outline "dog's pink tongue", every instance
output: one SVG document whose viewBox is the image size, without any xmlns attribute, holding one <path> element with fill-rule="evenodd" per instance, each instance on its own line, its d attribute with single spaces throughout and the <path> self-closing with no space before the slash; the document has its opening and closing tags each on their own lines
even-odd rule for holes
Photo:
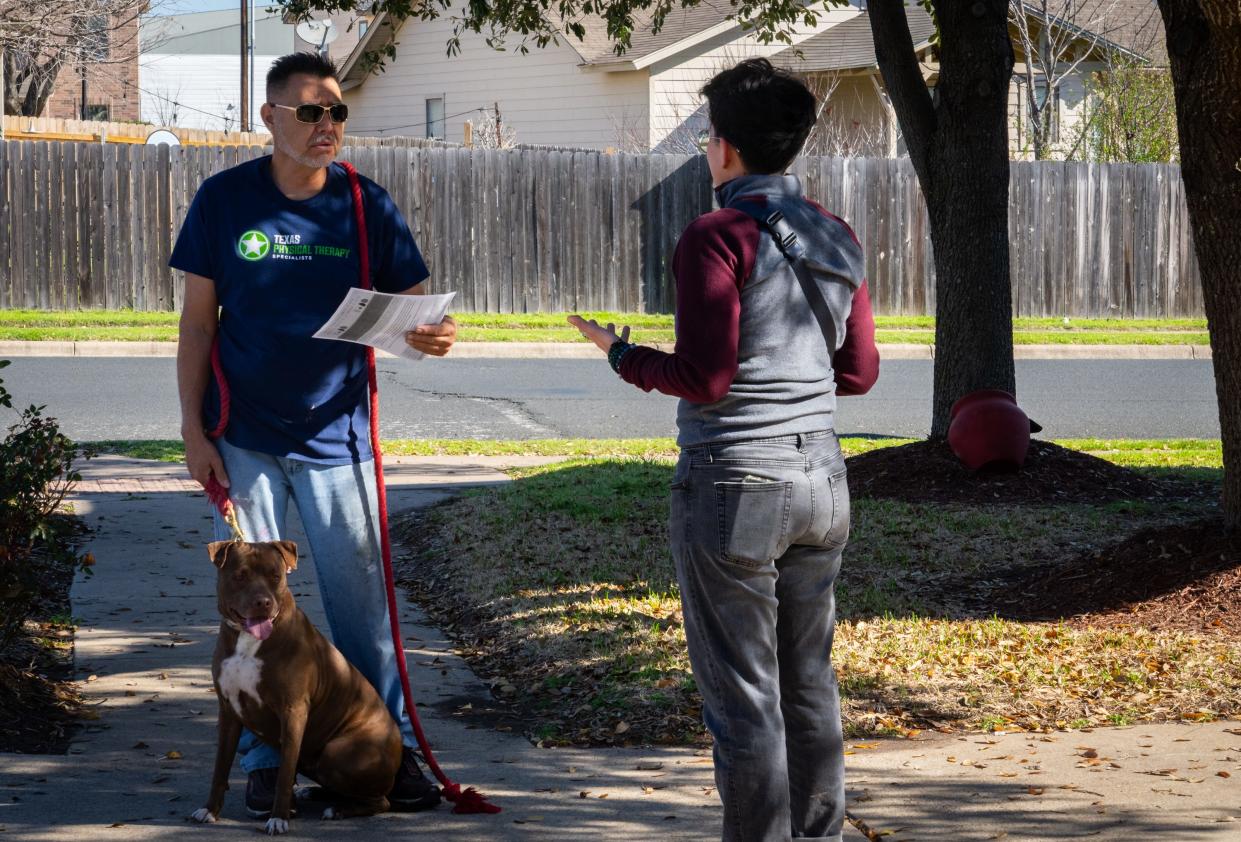
<svg viewBox="0 0 1241 842">
<path fill-rule="evenodd" d="M 266 619 L 246 619 L 244 623 L 245 631 L 260 640 L 265 640 L 271 634 L 273 627 L 272 619 L 268 618 Z"/>
</svg>

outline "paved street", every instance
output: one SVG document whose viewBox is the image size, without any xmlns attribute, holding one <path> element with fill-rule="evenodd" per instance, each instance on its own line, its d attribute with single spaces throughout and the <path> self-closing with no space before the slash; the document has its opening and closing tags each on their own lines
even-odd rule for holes
<svg viewBox="0 0 1241 842">
<path fill-rule="evenodd" d="M 617 379 L 601 360 L 505 359 L 444 359 L 417 363 L 388 359 L 380 361 L 384 438 L 470 438 L 639 437 L 675 435 L 675 400 L 655 393 L 647 395 Z M 1044 425 L 1047 437 L 1219 437 L 1212 364 L 1203 360 L 1018 360 L 1018 396 L 1030 415 Z M 62 422 L 65 433 L 79 440 L 176 438 L 180 427 L 172 358 L 23 358 L 0 373 L 18 404 L 41 403 Z M 923 360 L 891 360 L 883 363 L 880 381 L 868 397 L 841 399 L 838 426 L 840 432 L 908 436 L 924 436 L 929 428 L 932 362 Z"/>
</svg>

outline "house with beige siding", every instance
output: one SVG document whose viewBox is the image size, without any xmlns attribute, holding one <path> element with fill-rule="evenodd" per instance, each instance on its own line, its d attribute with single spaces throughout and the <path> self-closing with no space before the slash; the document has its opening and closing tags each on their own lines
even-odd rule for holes
<svg viewBox="0 0 1241 842">
<path fill-rule="evenodd" d="M 586 17 L 584 38 L 566 34 L 545 48 L 495 50 L 480 36 L 462 35 L 459 54 L 448 56 L 447 43 L 453 34 L 451 21 L 393 20 L 380 13 L 342 64 L 342 87 L 351 109 L 349 133 L 366 136 L 425 136 L 463 143 L 483 122 L 494 132 L 496 119 L 519 143 L 565 147 L 684 153 L 694 151 L 694 138 L 707 122 L 699 90 L 717 72 L 746 58 L 764 56 L 802 76 L 819 96 L 823 110 L 807 150 L 820 154 L 894 156 L 903 154 L 898 127 L 878 69 L 864 2 L 816 8 L 817 23 L 796 29 L 792 44 L 765 44 L 727 16 L 733 7 L 725 0 L 705 0 L 698 7 L 670 11 L 659 33 L 639 17 L 629 50 L 618 56 L 608 39 L 602 19 Z M 1097 34 L 1082 32 L 1079 48 L 1090 53 L 1056 86 L 1054 102 L 1065 137 L 1083 112 L 1092 74 L 1106 67 L 1110 53 L 1140 54 Z M 932 20 L 916 4 L 906 10 L 916 52 L 929 88 L 939 78 Z M 1025 154 L 1027 129 L 1024 57 L 1018 53 L 1011 90 L 1010 135 L 1014 158 Z M 395 41 L 400 45 L 380 73 L 369 72 L 365 55 Z M 1146 0 L 1096 0 L 1109 3 L 1123 20 L 1152 3 Z"/>
<path fill-rule="evenodd" d="M 633 151 L 689 151 L 698 126 L 704 122 L 698 90 L 714 73 L 744 58 L 778 53 L 786 44 L 763 44 L 726 15 L 732 7 L 724 0 L 708 0 L 695 8 L 673 10 L 658 33 L 640 24 L 625 55 L 615 55 L 601 20 L 587 19 L 584 39 L 562 34 L 558 43 L 523 54 L 517 50 L 495 51 L 479 36 L 462 36 L 460 54 L 447 56 L 446 45 L 452 34 L 452 21 L 410 19 L 400 23 L 380 14 L 342 67 L 342 87 L 351 109 L 349 133 L 370 136 L 420 135 L 462 142 L 466 124 L 496 113 L 520 143 Z M 799 29 L 795 42 L 858 14 L 853 6 L 820 11 L 818 27 Z M 367 73 L 363 54 L 396 40 L 397 55 L 380 73 Z"/>
</svg>

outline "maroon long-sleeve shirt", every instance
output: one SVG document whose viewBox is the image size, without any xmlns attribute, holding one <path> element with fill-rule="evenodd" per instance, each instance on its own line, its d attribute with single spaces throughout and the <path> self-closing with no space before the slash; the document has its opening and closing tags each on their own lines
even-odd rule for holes
<svg viewBox="0 0 1241 842">
<path fill-rule="evenodd" d="M 759 223 L 742 211 L 726 208 L 700 217 L 685 230 L 678 244 L 673 264 L 677 293 L 677 341 L 672 354 L 639 346 L 626 353 L 619 372 L 623 379 L 648 391 L 653 389 L 695 403 L 712 403 L 726 396 L 738 370 L 739 331 L 742 288 L 753 272 L 761 234 Z M 844 342 L 832 358 L 837 396 L 865 394 L 878 379 L 879 355 L 875 340 L 875 325 L 867 286 L 864 280 L 854 295 L 846 326 Z M 844 227 L 856 244 L 857 238 L 844 222 L 815 203 L 810 202 L 825 218 Z"/>
</svg>

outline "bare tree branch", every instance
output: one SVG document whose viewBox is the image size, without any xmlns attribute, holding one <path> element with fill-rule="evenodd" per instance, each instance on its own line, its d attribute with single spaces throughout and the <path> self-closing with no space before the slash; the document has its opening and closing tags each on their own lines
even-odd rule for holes
<svg viewBox="0 0 1241 842">
<path fill-rule="evenodd" d="M 137 20 L 152 5 L 145 0 L 0 0 L 0 50 L 3 54 L 4 76 L 4 114 L 40 114 L 52 91 L 59 72 L 68 64 L 100 65 L 117 64 L 133 61 L 137 51 Z"/>
<path fill-rule="evenodd" d="M 1078 0 L 1009 0 L 1009 22 L 1024 58 L 1022 77 L 1026 113 L 1029 117 L 1032 152 L 1036 160 L 1046 159 L 1052 154 L 1059 107 L 1059 92 L 1064 81 L 1076 75 L 1084 62 L 1099 57 L 1100 47 L 1110 54 L 1115 48 L 1108 40 L 1112 34 L 1121 31 L 1124 24 L 1120 0 L 1099 0 L 1093 2 Z M 1040 83 L 1043 90 L 1041 102 L 1038 93 Z"/>
</svg>

